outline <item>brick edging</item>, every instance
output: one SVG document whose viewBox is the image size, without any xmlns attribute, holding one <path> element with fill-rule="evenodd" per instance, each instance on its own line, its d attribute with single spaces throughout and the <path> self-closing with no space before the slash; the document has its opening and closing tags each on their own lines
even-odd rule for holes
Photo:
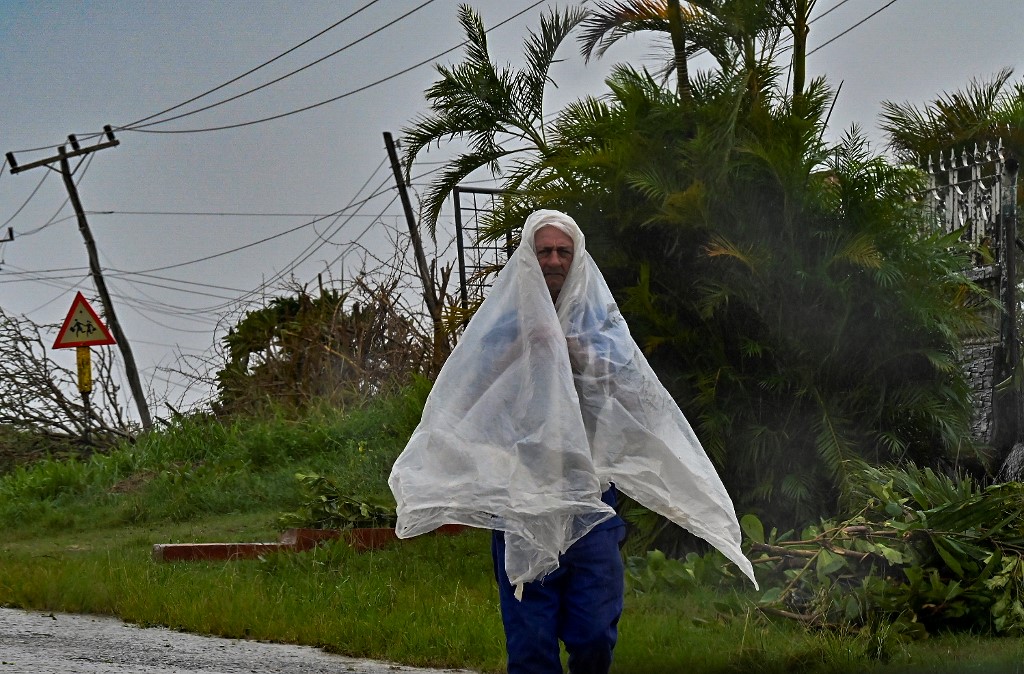
<svg viewBox="0 0 1024 674">
<path fill-rule="evenodd" d="M 235 543 L 185 543 L 153 544 L 152 559 L 157 562 L 194 561 L 228 561 L 259 558 L 264 555 L 276 552 L 301 552 L 309 550 L 325 541 L 343 539 L 355 550 L 362 551 L 382 548 L 398 540 L 393 529 L 370 529 L 336 530 L 295 528 L 282 532 L 277 542 Z M 459 534 L 468 527 L 461 525 L 443 525 L 432 533 L 447 535 Z"/>
</svg>

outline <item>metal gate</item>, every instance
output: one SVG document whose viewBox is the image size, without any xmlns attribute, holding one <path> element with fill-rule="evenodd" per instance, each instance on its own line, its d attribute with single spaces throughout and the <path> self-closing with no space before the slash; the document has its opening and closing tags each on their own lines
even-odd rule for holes
<svg viewBox="0 0 1024 674">
<path fill-rule="evenodd" d="M 923 202 L 932 223 L 946 233 L 961 231 L 961 240 L 970 243 L 976 251 L 968 276 L 999 301 L 1003 311 L 992 310 L 987 317 L 997 334 L 993 339 L 967 339 L 963 363 L 971 381 L 976 409 L 972 430 L 976 439 L 1000 450 L 1007 450 L 1016 442 L 1021 426 L 1021 396 L 1012 389 L 997 391 L 999 384 L 1011 376 L 1020 357 L 1020 337 L 1017 322 L 1018 304 L 1017 251 L 1022 245 L 1017 233 L 1017 160 L 1008 154 L 1001 141 L 968 151 L 944 153 L 923 163 L 928 176 Z"/>
<path fill-rule="evenodd" d="M 463 310 L 482 300 L 491 283 L 490 279 L 507 261 L 513 251 L 513 233 L 507 232 L 503 240 L 486 242 L 481 232 L 496 209 L 494 203 L 495 198 L 509 192 L 497 189 L 462 187 L 456 186 L 453 191 L 461 299 Z"/>
</svg>

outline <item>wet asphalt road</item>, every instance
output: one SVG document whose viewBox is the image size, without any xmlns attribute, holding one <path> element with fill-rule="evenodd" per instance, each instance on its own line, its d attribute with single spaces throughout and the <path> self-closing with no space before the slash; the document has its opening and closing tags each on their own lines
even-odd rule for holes
<svg viewBox="0 0 1024 674">
<path fill-rule="evenodd" d="M 208 637 L 176 632 L 161 628 L 141 628 L 110 617 L 42 613 L 0 608 L 0 674 L 171 674 L 187 673 L 204 674 L 277 673 L 300 674 L 374 674 L 459 672 L 469 674 L 468 670 L 427 670 L 328 654 L 315 648 Z"/>
</svg>

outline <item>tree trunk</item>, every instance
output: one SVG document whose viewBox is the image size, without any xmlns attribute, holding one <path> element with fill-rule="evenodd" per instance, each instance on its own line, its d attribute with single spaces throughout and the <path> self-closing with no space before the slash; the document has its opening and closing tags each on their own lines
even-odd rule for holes
<svg viewBox="0 0 1024 674">
<path fill-rule="evenodd" d="M 691 105 L 693 100 L 691 87 L 689 82 L 686 49 L 686 31 L 682 16 L 680 0 L 669 0 L 667 9 L 670 34 L 673 46 L 675 68 L 677 76 L 677 91 L 684 104 Z"/>
<path fill-rule="evenodd" d="M 793 61 L 793 99 L 794 109 L 798 114 L 802 114 L 802 102 L 806 78 L 806 62 L 807 40 L 809 29 L 808 18 L 814 4 L 814 0 L 795 0 L 794 5 L 793 23 L 792 27 L 794 40 Z"/>
</svg>

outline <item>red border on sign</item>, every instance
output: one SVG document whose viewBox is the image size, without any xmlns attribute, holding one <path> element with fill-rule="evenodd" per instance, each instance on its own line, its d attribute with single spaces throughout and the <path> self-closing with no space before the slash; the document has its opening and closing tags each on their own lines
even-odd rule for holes
<svg viewBox="0 0 1024 674">
<path fill-rule="evenodd" d="M 116 343 L 115 339 L 100 319 L 98 315 L 89 304 L 81 292 L 78 292 L 76 296 L 53 345 L 53 349 L 93 346 L 111 345 Z M 99 328 L 101 333 L 87 339 L 80 339 L 76 341 L 64 341 L 76 312 L 80 306 L 84 307 Z"/>
</svg>

